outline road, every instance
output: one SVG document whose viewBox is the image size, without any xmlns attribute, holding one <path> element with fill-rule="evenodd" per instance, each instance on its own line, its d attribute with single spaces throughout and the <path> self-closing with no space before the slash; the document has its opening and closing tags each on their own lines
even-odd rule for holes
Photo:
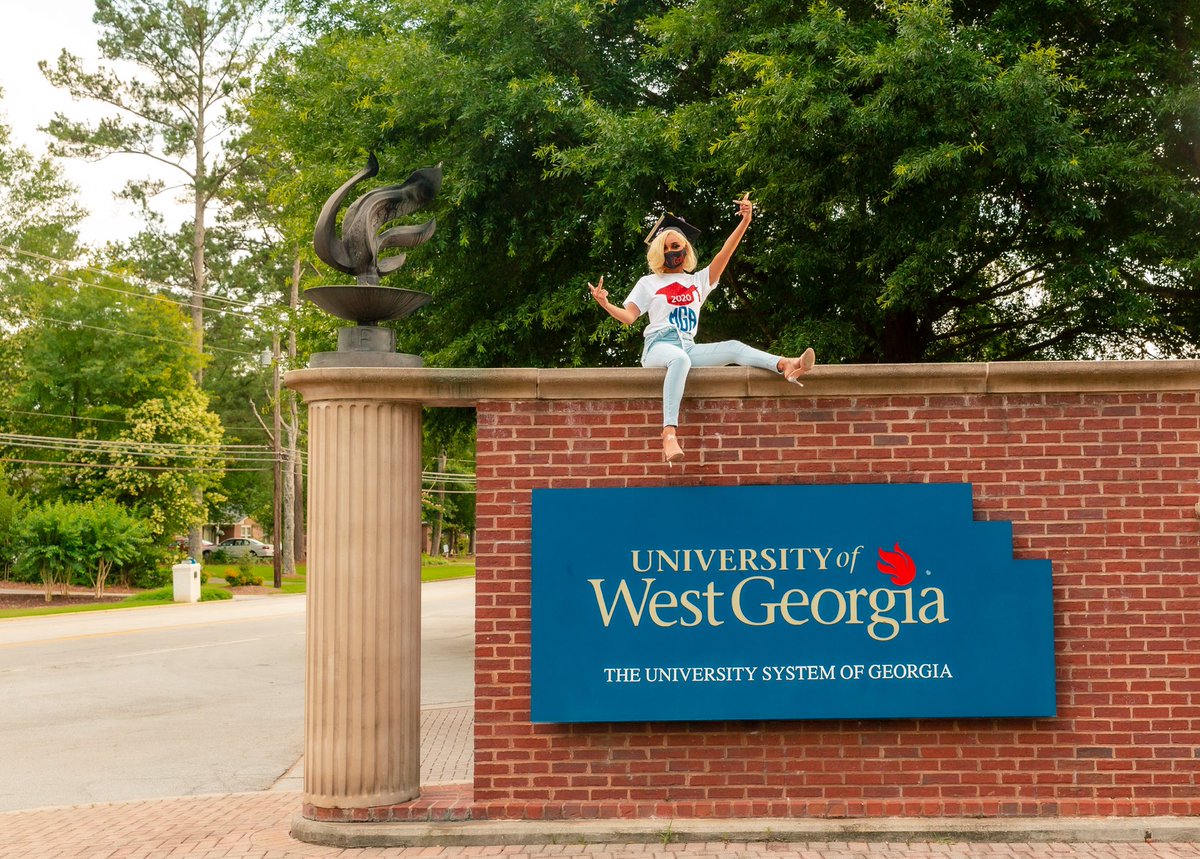
<svg viewBox="0 0 1200 859">
<path fill-rule="evenodd" d="M 0 810 L 268 789 L 302 754 L 305 596 L 275 597 L 54 616 L 0 620 L 0 748 L 4 749 L 4 765 L 0 769 Z M 468 703 L 472 700 L 473 579 L 423 585 L 422 706 Z"/>
</svg>

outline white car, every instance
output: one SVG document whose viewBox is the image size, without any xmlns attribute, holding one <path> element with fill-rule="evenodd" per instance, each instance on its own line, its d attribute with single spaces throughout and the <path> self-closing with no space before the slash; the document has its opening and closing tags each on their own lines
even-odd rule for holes
<svg viewBox="0 0 1200 859">
<path fill-rule="evenodd" d="M 211 547 L 203 549 L 203 558 L 208 561 L 215 552 L 222 551 L 231 559 L 237 559 L 248 556 L 254 558 L 273 558 L 273 546 L 251 538 L 231 538 Z"/>
</svg>

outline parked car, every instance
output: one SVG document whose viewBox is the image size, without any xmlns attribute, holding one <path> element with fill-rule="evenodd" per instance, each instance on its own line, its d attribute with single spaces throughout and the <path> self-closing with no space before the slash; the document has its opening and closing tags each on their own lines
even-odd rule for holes
<svg viewBox="0 0 1200 859">
<path fill-rule="evenodd" d="M 235 560 L 243 557 L 262 558 L 273 558 L 273 546 L 251 538 L 233 538 L 223 541 L 215 546 L 203 549 L 203 559 L 208 560 L 216 551 L 222 551 L 231 559 Z"/>
</svg>

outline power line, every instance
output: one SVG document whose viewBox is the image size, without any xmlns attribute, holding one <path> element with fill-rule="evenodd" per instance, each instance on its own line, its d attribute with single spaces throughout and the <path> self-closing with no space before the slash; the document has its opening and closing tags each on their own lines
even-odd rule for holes
<svg viewBox="0 0 1200 859">
<path fill-rule="evenodd" d="M 32 411 L 27 411 L 11 409 L 0 409 L 0 412 L 11 414 L 17 414 L 41 417 L 48 417 L 61 418 L 69 420 L 80 420 L 110 423 L 117 423 L 127 425 L 132 425 L 132 423 L 124 420 L 93 417 L 76 416 Z"/>
<path fill-rule="evenodd" d="M 198 468 L 207 467 L 196 463 L 208 462 L 234 464 L 251 464 L 255 463 L 272 464 L 276 461 L 271 455 L 264 456 L 243 453 L 203 452 L 160 452 L 114 447 L 97 447 L 62 445 L 39 443 L 5 443 L 0 439 L 0 444 L 19 450 L 38 451 L 50 451 L 77 455 L 84 454 L 111 457 L 128 457 L 166 459 L 193 463 Z M 107 463 L 111 467 L 124 467 L 119 463 Z"/>
<path fill-rule="evenodd" d="M 83 416 L 67 415 L 45 412 L 0 408 L 0 413 L 16 414 L 29 416 L 61 418 L 63 419 L 109 423 L 116 423 L 131 426 L 135 423 L 125 420 Z M 222 424 L 223 428 L 227 430 L 248 431 L 261 431 L 263 427 L 239 426 L 229 426 Z"/>
<path fill-rule="evenodd" d="M 45 276 L 59 280 L 69 284 L 99 289 L 108 291 L 123 295 L 152 300 L 165 300 L 182 308 L 195 309 L 197 305 L 174 298 L 152 293 L 141 293 L 118 289 L 100 284 L 87 282 L 57 274 L 50 273 Z M 247 319 L 252 319 L 256 317 L 239 309 L 205 308 L 209 311 L 221 314 L 230 314 Z"/>
<path fill-rule="evenodd" d="M 68 326 L 76 326 L 82 328 L 126 335 L 184 346 L 193 346 L 192 341 L 182 341 L 118 329 L 114 329 L 101 326 L 94 326 L 76 321 L 74 322 L 66 321 L 43 315 L 30 315 L 29 318 L 36 320 L 46 321 Z M 219 351 L 250 358 L 257 358 L 256 354 L 207 345 L 205 348 L 214 351 Z"/>
<path fill-rule="evenodd" d="M 147 449 L 165 450 L 170 449 L 205 449 L 215 446 L 205 442 L 142 442 L 135 439 L 97 439 L 74 437 L 44 436 L 14 433 L 0 433 L 0 440 L 48 442 L 56 442 L 71 445 L 92 445 L 105 446 L 116 445 Z M 267 451 L 268 447 L 264 445 L 242 444 L 231 444 L 225 445 L 217 443 L 216 447 L 223 449 L 237 449 Z"/>
<path fill-rule="evenodd" d="M 0 251 L 5 251 L 13 255 L 19 255 L 111 277 L 122 282 L 129 283 L 125 275 L 109 270 L 49 256 L 3 244 L 0 244 Z M 209 300 L 251 308 L 260 306 L 250 302 L 227 298 L 211 293 L 201 293 L 201 297 Z M 172 285 L 135 275 L 141 283 L 169 291 L 186 290 L 186 286 Z"/>
<path fill-rule="evenodd" d="M 218 459 L 235 462 L 254 462 L 273 463 L 277 460 L 272 449 L 265 445 L 217 445 L 215 450 L 203 443 L 169 442 L 142 442 L 132 439 L 98 439 L 46 436 L 12 433 L 0 433 L 0 444 L 20 449 L 146 457 L 167 457 L 175 459 Z M 474 486 L 476 482 L 475 474 L 458 474 L 442 472 L 422 471 L 421 476 L 423 483 L 445 483 Z M 305 452 L 300 451 L 301 466 L 306 457 Z M 288 462 L 287 456 L 281 456 L 277 461 Z M 474 490 L 463 490 L 463 494 L 471 494 Z"/>
<path fill-rule="evenodd" d="M 473 474 L 469 475 L 453 473 L 423 471 L 422 476 L 426 479 L 451 483 L 474 483 L 476 479 Z"/>
<path fill-rule="evenodd" d="M 216 473 L 241 472 L 266 472 L 272 470 L 268 467 L 256 468 L 202 468 L 178 466 L 158 466 L 115 464 L 37 460 L 6 457 L 0 457 L 0 462 L 6 462 L 52 466 L 86 467 L 107 469 L 185 472 L 207 471 Z"/>
</svg>

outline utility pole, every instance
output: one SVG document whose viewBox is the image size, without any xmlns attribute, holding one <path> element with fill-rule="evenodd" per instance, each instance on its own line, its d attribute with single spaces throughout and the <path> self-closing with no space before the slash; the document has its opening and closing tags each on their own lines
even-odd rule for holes
<svg viewBox="0 0 1200 859">
<path fill-rule="evenodd" d="M 438 496 L 438 502 L 436 511 L 432 536 L 432 554 L 436 557 L 442 556 L 443 520 L 443 514 L 445 502 L 445 485 L 443 477 L 445 473 L 447 461 L 446 452 L 444 448 L 439 452 L 438 463 L 438 473 L 436 477 L 436 484 Z"/>
<path fill-rule="evenodd" d="M 274 483 L 273 529 L 273 556 L 274 586 L 278 591 L 282 586 L 282 541 L 281 537 L 284 525 L 282 511 L 282 478 L 281 415 L 281 376 L 280 372 L 281 358 L 280 336 L 276 331 L 272 339 L 273 391 L 274 406 L 273 411 L 273 461 Z"/>
<path fill-rule="evenodd" d="M 288 437 L 287 448 L 290 471 L 283 479 L 292 481 L 292 502 L 290 520 L 293 549 L 292 554 L 293 566 L 287 572 L 294 574 L 294 561 L 306 559 L 305 505 L 303 468 L 299 450 L 300 423 L 298 397 L 294 392 L 289 392 L 287 398 L 289 406 Z M 290 367 L 296 367 L 297 351 L 296 320 L 298 315 L 302 258 L 298 250 L 294 255 L 289 306 L 291 310 L 287 351 Z"/>
</svg>

